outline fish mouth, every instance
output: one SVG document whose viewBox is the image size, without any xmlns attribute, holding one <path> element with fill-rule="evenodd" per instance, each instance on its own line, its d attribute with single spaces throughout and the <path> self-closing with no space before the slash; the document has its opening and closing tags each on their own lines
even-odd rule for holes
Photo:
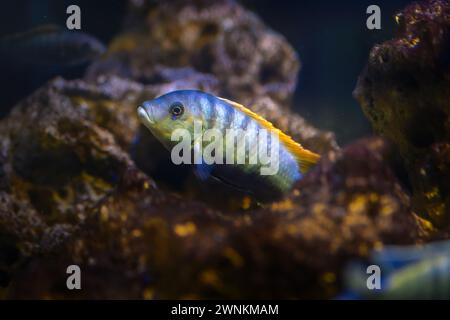
<svg viewBox="0 0 450 320">
<path fill-rule="evenodd" d="M 155 123 L 155 122 L 152 117 L 151 117 L 143 106 L 139 106 L 137 109 L 137 112 L 139 117 L 141 121 L 145 126 L 149 126 Z"/>
</svg>

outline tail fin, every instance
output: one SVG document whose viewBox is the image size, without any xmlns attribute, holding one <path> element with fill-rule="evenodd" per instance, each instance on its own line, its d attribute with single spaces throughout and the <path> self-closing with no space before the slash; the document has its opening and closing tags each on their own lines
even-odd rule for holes
<svg viewBox="0 0 450 320">
<path fill-rule="evenodd" d="M 296 150 L 291 150 L 291 151 L 294 155 L 300 167 L 301 172 L 304 173 L 306 172 L 321 159 L 319 155 L 301 147 L 302 146 L 298 145 L 300 148 L 297 147 Z"/>
</svg>

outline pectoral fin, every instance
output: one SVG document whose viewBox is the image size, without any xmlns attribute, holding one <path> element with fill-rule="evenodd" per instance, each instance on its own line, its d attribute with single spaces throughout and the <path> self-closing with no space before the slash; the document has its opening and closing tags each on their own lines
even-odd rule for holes
<svg viewBox="0 0 450 320">
<path fill-rule="evenodd" d="M 200 164 L 196 164 L 195 167 L 194 172 L 195 174 L 200 180 L 205 181 L 211 177 L 211 173 L 213 169 L 213 165 L 209 165 L 203 162 Z"/>
</svg>

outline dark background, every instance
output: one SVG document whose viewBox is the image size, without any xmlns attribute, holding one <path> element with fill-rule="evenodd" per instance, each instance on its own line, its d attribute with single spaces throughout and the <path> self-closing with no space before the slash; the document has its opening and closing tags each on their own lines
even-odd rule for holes
<svg viewBox="0 0 450 320">
<path fill-rule="evenodd" d="M 251 0 L 240 1 L 259 14 L 267 24 L 285 36 L 299 54 L 302 64 L 295 96 L 295 105 L 297 110 L 315 125 L 323 129 L 327 129 L 335 132 L 339 143 L 344 144 L 356 138 L 370 134 L 371 128 L 352 94 L 358 77 L 366 63 L 370 49 L 377 43 L 380 43 L 394 36 L 395 25 L 394 16 L 397 12 L 413 1 L 399 0 L 386 0 L 382 1 L 364 0 L 345 0 L 341 1 L 325 0 L 303 1 Z M 368 30 L 366 26 L 366 8 L 373 3 L 380 7 L 382 20 L 381 30 Z"/>
<path fill-rule="evenodd" d="M 395 29 L 394 14 L 412 1 L 404 0 L 390 0 L 378 1 L 356 0 L 337 1 L 329 0 L 300 1 L 264 0 L 241 0 L 244 5 L 259 14 L 268 25 L 285 36 L 298 52 L 302 63 L 298 86 L 295 96 L 295 108 L 299 112 L 317 127 L 334 131 L 340 143 L 344 144 L 359 137 L 370 134 L 371 130 L 369 125 L 352 95 L 357 78 L 364 66 L 370 49 L 374 45 L 392 37 Z M 66 9 L 69 4 L 78 4 L 82 10 L 82 30 L 108 42 L 120 29 L 122 20 L 126 7 L 126 1 L 86 0 L 11 0 L 3 1 L 0 13 L 0 36 L 25 30 L 37 25 L 53 23 L 64 25 L 67 17 Z M 366 28 L 366 8 L 372 4 L 380 5 L 382 17 L 382 30 L 373 31 Z"/>
</svg>

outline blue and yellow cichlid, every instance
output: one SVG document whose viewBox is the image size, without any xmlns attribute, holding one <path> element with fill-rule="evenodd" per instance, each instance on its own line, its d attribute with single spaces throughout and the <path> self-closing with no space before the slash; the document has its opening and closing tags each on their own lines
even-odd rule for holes
<svg viewBox="0 0 450 320">
<path fill-rule="evenodd" d="M 368 273 L 366 263 L 356 262 L 349 264 L 344 274 L 344 281 L 348 291 L 338 298 L 345 299 L 439 299 L 450 299 L 450 240 L 421 245 L 403 246 L 388 246 L 379 251 L 372 252 L 368 259 L 370 265 L 380 267 L 380 277 L 378 290 L 368 288 L 368 283 L 376 283 L 374 278 L 368 279 L 372 273 Z"/>
<path fill-rule="evenodd" d="M 226 135 L 229 129 L 241 129 L 250 135 L 255 140 L 246 142 L 245 149 L 235 150 L 228 150 L 238 144 L 240 139 L 244 139 L 243 135 L 238 136 L 236 145 L 224 144 L 224 161 L 211 164 L 203 160 L 195 165 L 195 171 L 198 177 L 203 180 L 214 178 L 228 185 L 254 196 L 258 201 L 265 202 L 279 199 L 290 190 L 295 182 L 299 180 L 308 169 L 318 161 L 319 155 L 305 149 L 290 137 L 274 127 L 270 122 L 240 104 L 203 92 L 195 90 L 182 90 L 171 92 L 149 101 L 144 102 L 138 109 L 138 114 L 141 121 L 166 148 L 170 150 L 179 142 L 171 139 L 174 129 L 185 129 L 195 137 L 195 124 L 200 123 L 202 132 L 213 129 Z M 267 137 L 267 152 L 277 150 L 277 169 L 275 173 L 262 176 L 261 169 L 268 163 L 262 163 L 259 157 L 257 162 L 249 161 L 253 154 L 259 151 L 256 141 L 264 133 Z M 234 153 L 238 157 L 238 152 L 245 152 L 245 163 L 231 163 L 225 159 L 227 154 Z M 194 152 L 196 143 L 192 140 L 191 152 Z M 199 145 L 206 147 L 204 140 Z"/>
</svg>

